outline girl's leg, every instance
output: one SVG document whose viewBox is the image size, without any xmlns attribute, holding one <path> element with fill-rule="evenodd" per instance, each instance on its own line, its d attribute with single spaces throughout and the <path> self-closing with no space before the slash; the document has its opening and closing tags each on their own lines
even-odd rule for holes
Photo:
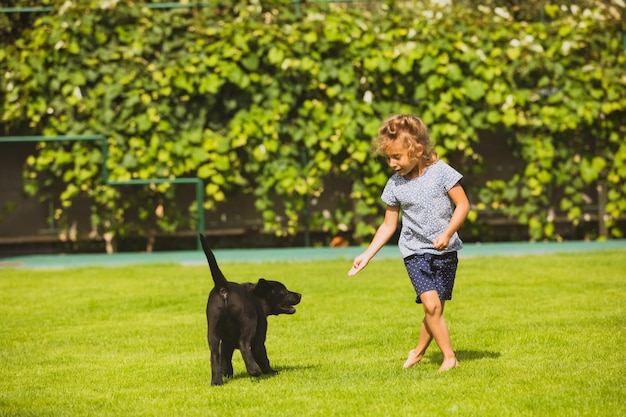
<svg viewBox="0 0 626 417">
<path fill-rule="evenodd" d="M 409 351 L 408 357 L 403 366 L 405 368 L 409 368 L 420 362 L 433 338 L 431 333 L 426 324 L 425 319 L 421 322 L 421 326 L 418 343 L 415 349 Z"/>
<path fill-rule="evenodd" d="M 439 368 L 439 372 L 447 371 L 458 366 L 458 362 L 452 349 L 451 342 L 447 325 L 443 316 L 443 310 L 444 304 L 440 300 L 437 291 L 428 291 L 419 295 L 424 308 L 425 314 L 424 323 L 430 334 L 437 344 L 443 355 L 443 362 Z"/>
<path fill-rule="evenodd" d="M 403 366 L 405 368 L 409 368 L 420 362 L 424 355 L 426 350 L 430 344 L 433 338 L 432 334 L 430 330 L 426 324 L 426 320 L 424 319 L 421 324 L 421 326 L 418 343 L 414 350 L 409 351 L 408 357 L 406 361 Z M 445 301 L 441 302 L 442 308 L 442 315 L 445 308 Z"/>
</svg>

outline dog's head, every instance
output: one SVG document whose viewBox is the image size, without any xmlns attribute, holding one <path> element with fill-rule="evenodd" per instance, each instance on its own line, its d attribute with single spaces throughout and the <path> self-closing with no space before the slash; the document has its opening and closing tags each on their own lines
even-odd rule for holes
<svg viewBox="0 0 626 417">
<path fill-rule="evenodd" d="M 260 299 L 265 304 L 267 315 L 294 314 L 297 310 L 293 307 L 301 301 L 301 294 L 294 292 L 288 290 L 285 285 L 277 281 L 272 281 L 261 278 L 256 284 L 249 284 L 246 286 L 250 292 Z"/>
</svg>

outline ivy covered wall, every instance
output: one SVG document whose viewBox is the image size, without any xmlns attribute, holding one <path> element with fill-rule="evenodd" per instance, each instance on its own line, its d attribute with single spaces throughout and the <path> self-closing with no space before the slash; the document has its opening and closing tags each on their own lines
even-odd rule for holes
<svg viewBox="0 0 626 417">
<path fill-rule="evenodd" d="M 249 196 L 266 229 L 281 236 L 293 235 L 304 227 L 335 233 L 346 230 L 355 241 L 368 240 L 381 218 L 380 192 L 390 172 L 382 160 L 371 155 L 370 144 L 382 119 L 393 113 L 408 112 L 421 116 L 428 126 L 441 156 L 465 174 L 473 205 L 467 230 L 495 212 L 520 222 L 533 240 L 562 238 L 554 227 L 557 218 L 576 225 L 592 214 L 600 220 L 597 230 L 589 237 L 623 237 L 618 221 L 626 212 L 626 60 L 623 38 L 626 27 L 614 8 L 583 9 L 546 5 L 543 22 L 516 22 L 505 9 L 449 7 L 441 10 L 413 7 L 407 2 L 383 4 L 374 11 L 350 7 L 339 12 L 307 3 L 297 14 L 292 8 L 252 0 L 227 9 L 216 6 L 156 9 L 134 1 L 64 2 L 26 24 L 4 14 L 4 23 L 20 29 L 4 39 L 0 54 L 1 135 L 106 135 L 109 153 L 106 165 L 112 180 L 199 177 L 205 182 L 204 208 L 209 214 L 234 195 Z M 76 141 L 41 143 L 25 162 L 24 182 L 27 193 L 60 199 L 54 216 L 60 224 L 71 224 L 69 209 L 78 198 L 90 200 L 91 224 L 99 233 L 119 236 L 196 229 L 197 215 L 193 200 L 177 197 L 177 187 L 165 183 L 134 188 L 131 194 L 101 181 L 101 151 L 97 143 Z M 491 170 L 485 165 L 486 139 L 504 141 L 518 167 L 505 178 L 484 176 Z M 314 206 L 337 183 L 348 184 L 348 194 L 333 196 L 332 211 Z"/>
</svg>

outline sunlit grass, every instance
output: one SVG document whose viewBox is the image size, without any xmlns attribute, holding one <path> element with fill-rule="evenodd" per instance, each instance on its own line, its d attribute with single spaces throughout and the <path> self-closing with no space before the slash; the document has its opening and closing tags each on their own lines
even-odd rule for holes
<svg viewBox="0 0 626 417">
<path fill-rule="evenodd" d="M 228 278 L 234 281 L 254 281 L 260 276 L 284 282 L 290 289 L 304 293 L 296 315 L 271 317 L 267 343 L 271 365 L 282 372 L 277 376 L 259 379 L 248 377 L 238 351 L 234 359 L 235 376 L 221 387 L 211 388 L 204 305 L 212 284 L 208 268 L 164 265 L 56 270 L 52 271 L 0 270 L 0 416 L 337 416 L 415 416 L 419 415 L 500 416 L 626 416 L 626 382 L 625 327 L 626 251 L 581 254 L 461 259 L 453 300 L 446 304 L 446 315 L 461 368 L 440 375 L 436 372 L 442 357 L 434 343 L 420 365 L 408 370 L 401 369 L 407 352 L 416 342 L 422 313 L 400 260 L 375 260 L 355 278 L 345 277 L 351 263 L 340 261 L 220 265 Z"/>
</svg>

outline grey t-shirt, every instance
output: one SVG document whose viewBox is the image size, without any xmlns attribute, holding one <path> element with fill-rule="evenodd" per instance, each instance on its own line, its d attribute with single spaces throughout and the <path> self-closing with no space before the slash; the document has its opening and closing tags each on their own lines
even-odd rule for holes
<svg viewBox="0 0 626 417">
<path fill-rule="evenodd" d="M 402 219 L 402 227 L 398 245 L 403 258 L 416 254 L 430 253 L 435 254 L 456 251 L 462 248 L 463 244 L 457 233 L 453 235 L 446 250 L 440 251 L 434 248 L 432 241 L 445 230 L 449 223 L 455 207 L 447 192 L 462 179 L 462 175 L 446 163 L 440 160 L 427 168 L 421 176 L 408 180 L 397 174 L 390 177 L 382 193 L 382 200 L 388 205 L 400 208 Z"/>
</svg>

